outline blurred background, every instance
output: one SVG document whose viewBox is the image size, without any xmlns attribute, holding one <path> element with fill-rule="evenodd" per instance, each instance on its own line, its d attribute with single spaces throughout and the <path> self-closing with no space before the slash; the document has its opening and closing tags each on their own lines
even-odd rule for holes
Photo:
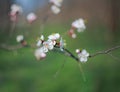
<svg viewBox="0 0 120 92">
<path fill-rule="evenodd" d="M 43 22 L 44 19 L 50 9 L 49 0 L 0 0 L 0 44 L 6 44 L 12 46 L 19 45 L 16 41 L 16 36 L 20 34 L 24 35 L 28 43 L 36 43 L 36 39 L 41 35 L 41 26 L 44 23 L 44 30 L 43 33 L 46 37 L 52 33 L 59 32 L 61 35 L 69 30 L 73 21 L 79 18 L 82 18 L 86 20 L 86 28 L 85 32 L 77 34 L 77 38 L 75 39 L 70 38 L 68 35 L 63 35 L 63 37 L 66 41 L 68 49 L 75 54 L 75 48 L 84 48 L 90 53 L 94 53 L 100 50 L 104 50 L 111 47 L 115 46 L 120 45 L 120 0 L 64 0 L 62 5 L 60 14 L 57 15 L 51 14 L 45 23 Z M 77 62 L 73 59 L 57 52 L 49 52 L 47 56 L 44 60 L 38 61 L 35 59 L 34 54 L 35 49 L 29 48 L 23 48 L 16 50 L 9 51 L 2 48 L 0 48 L 0 92 L 74 92 L 120 92 L 120 75 L 119 71 L 120 63 L 120 49 L 116 50 L 111 53 L 114 56 L 104 55 L 100 55 L 89 59 L 87 63 L 82 64 L 86 79 L 86 81 L 83 80 L 82 75 L 79 69 Z M 18 22 L 17 20 L 16 25 L 13 32 L 11 37 L 10 35 L 13 24 L 10 20 L 9 11 L 10 13 L 10 8 L 12 4 L 16 4 L 20 5 L 23 9 L 23 14 L 19 15 Z M 28 24 L 26 21 L 26 17 L 30 12 L 36 13 L 38 19 L 32 24 Z M 54 76 L 58 70 L 59 70 L 63 63 L 65 63 L 63 67 L 55 78 Z"/>
</svg>

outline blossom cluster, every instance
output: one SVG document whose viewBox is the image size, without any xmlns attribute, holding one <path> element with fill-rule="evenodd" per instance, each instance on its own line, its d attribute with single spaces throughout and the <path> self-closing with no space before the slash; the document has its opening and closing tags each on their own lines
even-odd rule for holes
<svg viewBox="0 0 120 92">
<path fill-rule="evenodd" d="M 46 41 L 43 35 L 39 36 L 41 37 L 37 40 L 37 44 L 35 45 L 39 48 L 36 49 L 34 54 L 37 60 L 40 60 L 46 57 L 47 53 L 48 52 L 52 50 L 56 47 L 60 49 L 60 51 L 64 51 L 65 50 L 64 47 L 66 44 L 62 38 L 59 33 L 56 33 L 49 35 L 47 40 Z M 77 30 L 77 32 L 83 32 L 86 28 L 85 22 L 84 19 L 80 18 L 72 22 L 70 30 L 69 29 L 68 33 L 72 38 L 76 38 L 77 36 L 75 31 Z M 11 21 L 15 22 L 17 19 L 18 14 L 22 13 L 23 10 L 22 9 L 19 5 L 13 4 L 11 7 L 11 13 L 10 11 Z M 50 3 L 52 3 L 51 10 L 54 14 L 59 14 L 61 10 L 61 8 L 60 10 L 63 0 L 49 0 Z M 78 56 L 77 56 L 80 62 L 86 62 L 89 56 L 89 54 L 85 49 L 81 50 L 77 49 L 76 52 Z M 34 13 L 33 12 L 29 13 L 26 17 L 26 18 L 28 22 L 29 23 L 31 24 L 32 23 L 37 19 L 37 15 Z M 22 46 L 27 46 L 27 44 L 26 40 L 25 40 L 23 35 L 18 35 L 16 38 L 17 42 L 21 43 Z"/>
<path fill-rule="evenodd" d="M 50 3 L 52 3 L 51 10 L 54 14 L 59 14 L 61 10 L 60 8 L 62 4 L 63 0 L 49 0 Z"/>
<path fill-rule="evenodd" d="M 72 21 L 71 27 L 68 33 L 69 33 L 69 34 L 72 38 L 76 38 L 77 35 L 76 35 L 75 31 L 77 28 L 77 32 L 83 32 L 86 28 L 85 24 L 84 19 L 80 18 L 79 19 L 74 21 L 73 23 Z"/>
<path fill-rule="evenodd" d="M 18 18 L 18 14 L 21 14 L 23 11 L 22 7 L 20 5 L 14 4 L 12 5 L 11 5 L 10 18 L 12 22 L 16 22 Z M 30 23 L 31 24 L 33 22 L 37 19 L 37 17 L 35 13 L 32 12 L 30 13 L 26 16 L 26 18 L 29 24 Z"/>
<path fill-rule="evenodd" d="M 46 57 L 46 53 L 51 50 L 53 50 L 55 46 L 58 46 L 62 52 L 63 50 L 64 45 L 65 45 L 63 40 L 59 33 L 55 33 L 53 34 L 48 36 L 48 38 L 45 42 L 44 36 L 42 34 L 41 36 L 37 42 L 36 46 L 39 48 L 35 50 L 35 56 L 37 60 L 38 60 L 42 59 Z"/>
</svg>

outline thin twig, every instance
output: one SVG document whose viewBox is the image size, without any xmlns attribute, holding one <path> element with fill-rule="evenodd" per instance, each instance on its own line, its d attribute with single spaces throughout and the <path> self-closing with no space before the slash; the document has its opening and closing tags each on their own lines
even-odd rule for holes
<svg viewBox="0 0 120 92">
<path fill-rule="evenodd" d="M 0 48 L 8 51 L 12 51 L 20 49 L 25 47 L 30 48 L 36 48 L 36 45 L 34 44 L 23 46 L 21 44 L 12 46 L 13 45 L 0 44 Z"/>
<path fill-rule="evenodd" d="M 120 58 L 117 57 L 111 54 L 112 53 L 107 53 L 107 54 L 117 61 L 120 61 Z"/>
<path fill-rule="evenodd" d="M 62 65 L 58 70 L 58 72 L 57 70 L 54 76 L 56 78 L 59 73 L 64 66 L 66 61 L 66 57 Z"/>
<path fill-rule="evenodd" d="M 65 54 L 66 55 L 74 59 L 78 62 L 79 62 L 79 59 L 71 52 L 67 49 L 65 48 L 63 48 L 63 50 Z M 55 48 L 61 48 L 59 46 L 55 46 Z"/>
<path fill-rule="evenodd" d="M 88 57 L 91 57 L 89 58 L 94 57 L 101 54 L 107 54 L 115 50 L 120 48 L 120 46 L 116 46 L 114 47 L 113 47 L 104 51 L 99 51 L 94 54 L 93 54 Z"/>
<path fill-rule="evenodd" d="M 0 44 L 0 48 L 4 49 L 8 51 L 18 50 L 16 49 L 19 49 L 24 47 L 21 45 L 10 46 L 5 44 Z"/>
<path fill-rule="evenodd" d="M 80 69 L 80 71 L 82 75 L 84 82 L 86 82 L 86 79 L 82 66 L 80 62 L 78 62 L 78 65 Z"/>
</svg>

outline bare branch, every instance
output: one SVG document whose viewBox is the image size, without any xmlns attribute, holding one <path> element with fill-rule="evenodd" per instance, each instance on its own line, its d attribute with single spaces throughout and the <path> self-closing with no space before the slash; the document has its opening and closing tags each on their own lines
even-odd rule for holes
<svg viewBox="0 0 120 92">
<path fill-rule="evenodd" d="M 0 44 L 0 48 L 8 51 L 12 51 L 20 49 L 26 47 L 32 48 L 36 48 L 36 45 L 34 44 L 24 46 L 22 45 L 21 44 L 12 46 L 13 45 Z"/>
<path fill-rule="evenodd" d="M 110 56 L 117 61 L 120 61 L 120 58 L 119 58 L 115 56 L 110 53 L 106 54 Z"/>
<path fill-rule="evenodd" d="M 15 50 L 22 48 L 24 47 L 20 44 L 21 45 L 11 46 L 4 44 L 0 44 L 0 48 L 10 51 Z"/>
<path fill-rule="evenodd" d="M 95 56 L 103 54 L 107 54 L 115 50 L 120 48 L 120 46 L 117 46 L 113 47 L 104 51 L 102 51 L 96 52 L 96 53 L 89 56 L 91 59 L 91 57 L 95 57 Z"/>
</svg>

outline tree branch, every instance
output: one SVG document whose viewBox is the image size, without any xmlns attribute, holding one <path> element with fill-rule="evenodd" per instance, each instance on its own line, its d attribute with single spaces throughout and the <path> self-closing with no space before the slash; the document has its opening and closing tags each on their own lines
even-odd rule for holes
<svg viewBox="0 0 120 92">
<path fill-rule="evenodd" d="M 108 54 L 113 51 L 120 48 L 120 46 L 117 46 L 110 48 L 104 51 L 99 51 L 94 54 L 89 55 L 89 58 L 95 57 L 95 56 L 103 54 Z M 71 52 L 67 49 L 65 48 L 63 48 L 65 55 L 66 55 L 72 58 L 78 62 L 79 62 L 79 58 L 77 57 Z M 57 48 L 59 48 L 59 46 L 54 46 Z M 112 58 L 114 57 L 112 56 L 111 56 Z"/>
<path fill-rule="evenodd" d="M 22 48 L 24 47 L 22 45 L 10 46 L 9 46 L 5 44 L 0 44 L 0 48 L 4 49 L 8 51 L 16 50 Z"/>
<path fill-rule="evenodd" d="M 93 54 L 88 57 L 92 58 L 90 57 L 95 57 L 95 56 L 103 54 L 107 54 L 115 50 L 120 48 L 120 46 L 117 46 L 113 47 L 104 51 L 99 51 L 94 54 Z"/>
</svg>

